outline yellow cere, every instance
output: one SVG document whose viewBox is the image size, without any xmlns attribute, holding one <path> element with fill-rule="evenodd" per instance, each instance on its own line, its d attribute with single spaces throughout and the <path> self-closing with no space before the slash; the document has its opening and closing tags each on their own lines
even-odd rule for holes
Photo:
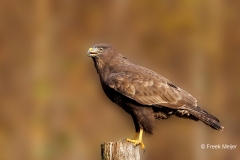
<svg viewBox="0 0 240 160">
<path fill-rule="evenodd" d="M 93 51 L 93 48 L 89 48 L 89 51 Z"/>
</svg>

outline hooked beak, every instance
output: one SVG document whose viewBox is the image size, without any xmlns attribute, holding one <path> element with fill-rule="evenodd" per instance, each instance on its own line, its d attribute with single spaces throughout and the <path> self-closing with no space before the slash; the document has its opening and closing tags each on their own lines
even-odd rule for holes
<svg viewBox="0 0 240 160">
<path fill-rule="evenodd" d="M 89 48 L 87 55 L 90 57 L 93 57 L 99 54 L 99 52 L 98 48 L 91 48 L 93 47 Z"/>
</svg>

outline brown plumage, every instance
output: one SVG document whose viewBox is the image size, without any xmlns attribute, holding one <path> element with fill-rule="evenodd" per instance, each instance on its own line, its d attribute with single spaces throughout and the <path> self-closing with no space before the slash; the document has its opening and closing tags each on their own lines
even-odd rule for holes
<svg viewBox="0 0 240 160">
<path fill-rule="evenodd" d="M 99 76 L 102 87 L 105 93 L 111 101 L 117 104 L 121 107 L 128 113 L 131 115 L 135 125 L 136 132 L 139 132 L 141 128 L 142 130 L 151 135 L 153 131 L 153 123 L 155 119 L 166 119 L 173 115 L 183 118 L 186 118 L 194 120 L 200 120 L 214 129 L 218 130 L 222 130 L 223 128 L 217 118 L 200 108 L 197 104 L 197 100 L 191 95 L 182 89 L 176 86 L 166 78 L 146 68 L 134 64 L 125 57 L 119 53 L 111 46 L 107 44 L 98 44 L 91 47 L 88 52 L 88 56 L 92 57 L 96 69 Z"/>
</svg>

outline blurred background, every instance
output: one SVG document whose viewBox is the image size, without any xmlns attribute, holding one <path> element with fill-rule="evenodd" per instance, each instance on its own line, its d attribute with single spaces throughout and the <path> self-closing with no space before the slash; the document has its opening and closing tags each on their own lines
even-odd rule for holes
<svg viewBox="0 0 240 160">
<path fill-rule="evenodd" d="M 175 159 L 208 160 L 212 159 L 225 160 L 240 160 L 240 127 L 239 123 L 240 89 L 240 2 L 236 0 L 220 0 L 216 1 L 202 0 L 143 0 L 139 1 L 117 0 L 94 1 L 74 0 L 61 0 L 57 1 L 39 0 L 32 1 L 2 0 L 0 4 L 0 160 L 91 160 L 100 159 L 100 144 L 104 142 L 117 141 L 134 136 L 135 129 L 131 117 L 120 108 L 107 99 L 103 92 L 91 58 L 87 57 L 87 50 L 94 44 L 104 42 L 111 44 L 120 52 L 133 62 L 153 70 L 169 79 L 176 85 L 186 90 L 197 98 L 200 106 L 217 117 L 225 128 L 224 132 L 218 132 L 201 123 L 174 117 L 167 120 L 160 120 L 155 122 L 156 129 L 153 136 L 143 136 L 147 151 L 140 158 L 144 160 Z M 222 149 L 200 149 L 201 144 L 229 144 L 238 145 L 236 150 Z"/>
</svg>

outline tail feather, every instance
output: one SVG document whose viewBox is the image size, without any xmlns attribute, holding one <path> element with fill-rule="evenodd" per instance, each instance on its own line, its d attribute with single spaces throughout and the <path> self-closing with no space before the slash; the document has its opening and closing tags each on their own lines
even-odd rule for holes
<svg viewBox="0 0 240 160">
<path fill-rule="evenodd" d="M 197 118 L 207 125 L 214 129 L 219 130 L 217 131 L 221 131 L 225 128 L 220 124 L 220 121 L 215 117 L 199 107 L 200 106 L 196 106 L 198 107 L 190 108 L 190 113 Z"/>
</svg>

